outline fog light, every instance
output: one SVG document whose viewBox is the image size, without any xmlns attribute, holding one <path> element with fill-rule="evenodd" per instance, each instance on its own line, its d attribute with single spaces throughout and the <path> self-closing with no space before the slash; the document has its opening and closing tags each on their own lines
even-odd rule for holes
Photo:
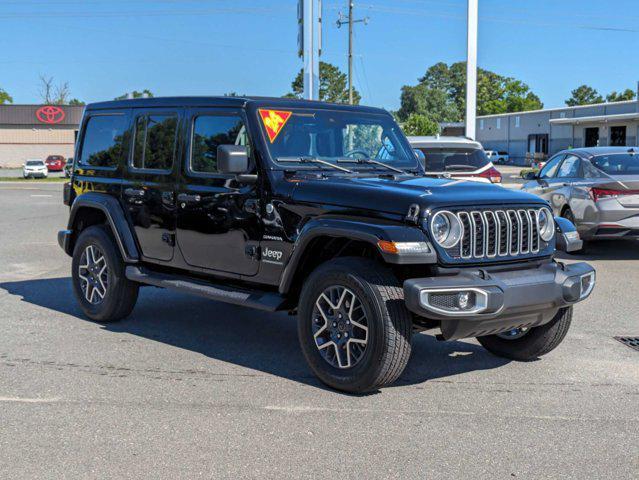
<svg viewBox="0 0 639 480">
<path fill-rule="evenodd" d="M 580 281 L 580 300 L 585 299 L 592 291 L 595 285 L 596 275 L 594 271 L 588 273 L 581 276 Z"/>
<path fill-rule="evenodd" d="M 463 291 L 465 292 L 460 292 L 459 291 L 457 300 L 459 308 L 462 310 L 466 310 L 469 306 L 471 299 L 471 293 L 467 291 Z"/>
</svg>

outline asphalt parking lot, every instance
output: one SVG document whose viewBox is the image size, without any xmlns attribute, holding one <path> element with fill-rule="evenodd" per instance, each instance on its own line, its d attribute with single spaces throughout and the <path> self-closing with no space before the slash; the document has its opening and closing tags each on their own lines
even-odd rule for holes
<svg viewBox="0 0 639 480">
<path fill-rule="evenodd" d="M 585 259 L 597 267 L 598 285 L 590 299 L 576 307 L 573 326 L 562 346 L 542 359 L 525 365 L 491 356 L 473 340 L 441 343 L 425 333 L 415 337 L 412 360 L 398 384 L 368 396 L 349 396 L 324 388 L 310 373 L 298 348 L 294 318 L 284 314 L 269 314 L 149 288 L 143 289 L 132 316 L 119 324 L 101 325 L 84 319 L 72 296 L 69 275 L 70 261 L 57 246 L 55 233 L 66 225 L 67 209 L 61 203 L 62 184 L 28 183 L 0 183 L 0 470 L 2 478 L 364 478 L 637 478 L 639 459 L 639 353 L 613 339 L 617 335 L 639 336 L 639 250 L 637 243 L 597 243 L 582 257 L 566 257 L 566 261 Z"/>
</svg>

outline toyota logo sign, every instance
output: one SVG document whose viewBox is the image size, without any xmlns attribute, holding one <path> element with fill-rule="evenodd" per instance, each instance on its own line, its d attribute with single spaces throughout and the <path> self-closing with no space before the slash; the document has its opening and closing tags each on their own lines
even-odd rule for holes
<svg viewBox="0 0 639 480">
<path fill-rule="evenodd" d="M 65 111 L 60 107 L 51 105 L 47 105 L 37 109 L 35 114 L 37 119 L 42 123 L 51 124 L 57 124 L 63 121 L 65 117 Z"/>
</svg>

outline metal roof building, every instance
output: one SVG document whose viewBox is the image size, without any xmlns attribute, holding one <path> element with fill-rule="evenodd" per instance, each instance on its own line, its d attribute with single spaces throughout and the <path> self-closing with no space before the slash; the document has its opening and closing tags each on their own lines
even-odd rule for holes
<svg viewBox="0 0 639 480">
<path fill-rule="evenodd" d="M 55 105 L 27 105 L 1 104 L 0 109 L 0 168 L 20 167 L 28 159 L 35 158 L 44 160 L 48 155 L 62 155 L 66 157 L 73 156 L 74 143 L 84 108 L 83 106 Z"/>
<path fill-rule="evenodd" d="M 523 164 L 533 156 L 540 158 L 551 155 L 561 150 L 569 148 L 600 146 L 636 146 L 639 138 L 639 102 L 635 101 L 620 102 L 540 110 L 516 113 L 482 116 L 477 118 L 477 139 L 486 149 L 507 151 L 516 163 Z"/>
</svg>

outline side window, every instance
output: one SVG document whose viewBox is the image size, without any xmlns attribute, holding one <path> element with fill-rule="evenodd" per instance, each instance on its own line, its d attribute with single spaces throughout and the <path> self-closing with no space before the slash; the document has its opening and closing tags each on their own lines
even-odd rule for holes
<svg viewBox="0 0 639 480">
<path fill-rule="evenodd" d="M 594 166 L 590 161 L 583 161 L 582 166 L 584 174 L 583 176 L 586 178 L 599 178 L 603 176 L 599 169 Z"/>
<path fill-rule="evenodd" d="M 540 173 L 539 178 L 551 178 L 555 176 L 555 173 L 561 161 L 566 155 L 557 155 L 549 160 L 545 166 L 542 169 Z"/>
<path fill-rule="evenodd" d="M 573 155 L 568 155 L 563 162 L 560 167 L 558 171 L 556 176 L 559 178 L 574 178 L 578 176 L 579 172 L 579 168 L 580 162 L 579 158 Z"/>
<path fill-rule="evenodd" d="M 248 141 L 247 133 L 242 120 L 240 116 L 204 115 L 196 116 L 193 122 L 192 132 L 190 166 L 190 170 L 196 173 L 217 173 L 217 146 L 228 144 L 235 145 L 246 145 Z"/>
<path fill-rule="evenodd" d="M 137 169 L 164 170 L 169 170 L 172 168 L 175 151 L 176 141 L 177 119 L 177 115 L 149 115 L 137 117 L 135 125 L 135 131 L 134 148 L 132 162 L 132 166 Z"/>
<path fill-rule="evenodd" d="M 115 115 L 98 115 L 90 117 L 86 123 L 79 163 L 83 165 L 98 167 L 116 167 L 123 154 L 123 146 L 125 133 L 127 128 L 125 115 L 119 114 Z"/>
</svg>

